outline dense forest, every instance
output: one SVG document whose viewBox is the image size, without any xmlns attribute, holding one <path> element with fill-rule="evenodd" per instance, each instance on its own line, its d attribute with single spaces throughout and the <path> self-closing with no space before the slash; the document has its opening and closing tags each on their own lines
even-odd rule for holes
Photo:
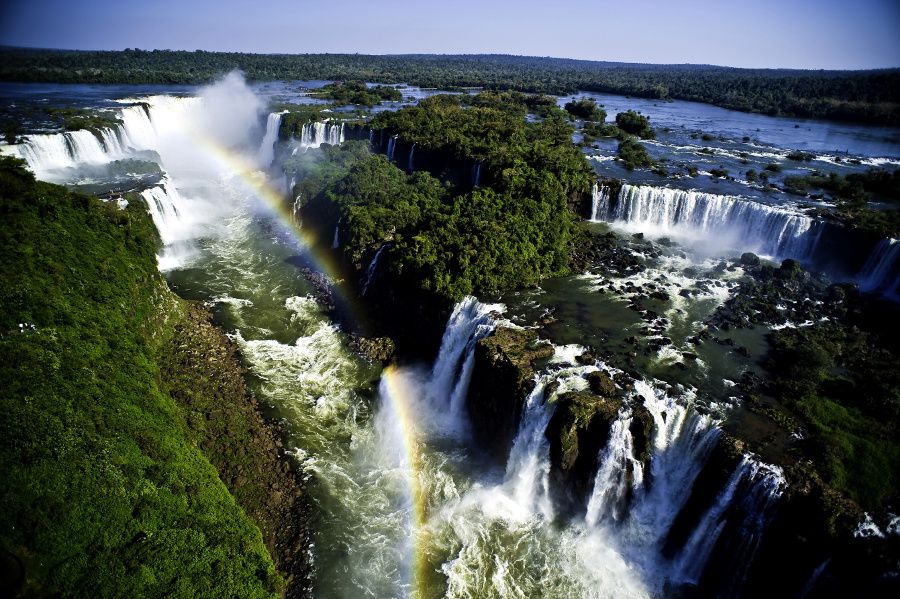
<svg viewBox="0 0 900 599">
<path fill-rule="evenodd" d="M 312 162 L 297 158 L 286 162 L 285 169 L 301 179 L 294 191 L 304 204 L 323 204 L 341 223 L 342 252 L 361 271 L 377 250 L 387 243 L 390 267 L 396 275 L 448 301 L 476 292 L 490 292 L 537 284 L 541 278 L 565 272 L 571 248 L 574 216 L 568 209 L 568 194 L 588 191 L 594 176 L 582 154 L 569 142 L 574 129 L 560 108 L 541 122 L 526 122 L 527 98 L 521 94 L 485 93 L 474 96 L 438 95 L 399 111 L 379 113 L 371 122 L 372 129 L 396 136 L 407 149 L 414 143 L 419 154 L 441 156 L 441 164 L 481 165 L 483 183 L 472 187 L 468 178 L 459 182 L 441 171 L 422 170 L 409 174 L 380 155 L 372 155 L 364 142 L 348 143 L 325 150 L 325 160 Z"/>
<path fill-rule="evenodd" d="M 232 69 L 240 69 L 252 80 L 306 80 L 310 79 L 361 80 L 382 83 L 406 83 L 430 88 L 451 89 L 477 87 L 557 94 L 566 94 L 581 90 L 661 99 L 677 99 L 704 102 L 732 109 L 783 116 L 823 118 L 889 124 L 900 124 L 900 70 L 848 71 L 814 71 L 771 69 L 742 69 L 704 65 L 651 65 L 503 55 L 404 55 L 310 54 L 288 55 L 127 49 L 123 51 L 76 51 L 5 48 L 0 51 L 0 80 L 82 83 L 204 83 Z"/>
</svg>

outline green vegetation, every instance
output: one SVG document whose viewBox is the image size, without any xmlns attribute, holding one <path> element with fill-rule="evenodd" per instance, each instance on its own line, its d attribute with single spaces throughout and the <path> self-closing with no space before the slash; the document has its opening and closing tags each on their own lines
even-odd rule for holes
<svg viewBox="0 0 900 599">
<path fill-rule="evenodd" d="M 896 466 L 900 457 L 900 441 L 895 434 L 900 421 L 900 355 L 875 335 L 854 327 L 835 324 L 818 324 L 810 327 L 780 330 L 771 334 L 772 351 L 769 357 L 769 367 L 775 375 L 773 387 L 781 403 L 801 419 L 810 436 L 806 443 L 822 476 L 828 483 L 849 496 L 869 510 L 881 507 L 900 491 L 900 478 Z"/>
<path fill-rule="evenodd" d="M 741 69 L 703 65 L 651 65 L 500 55 L 404 55 L 380 56 L 349 54 L 263 55 L 259 54 L 126 49 L 120 52 L 74 51 L 7 48 L 0 50 L 0 79 L 10 81 L 44 81 L 97 83 L 205 83 L 229 71 L 240 68 L 252 80 L 308 80 L 315 79 L 362 80 L 384 83 L 401 83 L 448 90 L 475 87 L 568 95 L 580 90 L 661 99 L 678 99 L 704 102 L 737 110 L 780 116 L 809 117 L 900 124 L 900 70 L 852 71 L 810 71 L 775 69 Z"/>
<path fill-rule="evenodd" d="M 852 173 L 842 176 L 833 172 L 826 174 L 817 170 L 805 176 L 785 176 L 784 185 L 786 191 L 803 194 L 811 190 L 822 190 L 828 192 L 837 205 L 837 216 L 854 227 L 865 230 L 882 237 L 900 237 L 900 170 L 871 169 L 863 173 Z M 887 209 L 871 209 L 868 204 L 874 200 L 889 203 Z"/>
<path fill-rule="evenodd" d="M 57 122 L 60 127 L 68 131 L 72 131 L 86 129 L 96 133 L 102 129 L 115 127 L 121 124 L 121 120 L 112 112 L 99 111 L 70 107 L 68 108 L 51 108 L 46 111 L 52 119 Z"/>
<path fill-rule="evenodd" d="M 638 167 L 652 167 L 657 164 L 649 155 L 643 145 L 638 142 L 632 137 L 628 137 L 620 141 L 617 152 L 618 159 L 622 161 L 624 167 L 630 171 Z"/>
<path fill-rule="evenodd" d="M 294 192 L 301 196 L 307 209 L 332 214 L 332 224 L 341 218 L 343 254 L 361 272 L 377 248 L 388 241 L 392 244 L 386 253 L 392 274 L 409 285 L 452 301 L 470 293 L 483 293 L 536 284 L 541 278 L 565 272 L 571 246 L 574 215 L 568 208 L 568 194 L 589 191 L 594 174 L 583 156 L 570 142 L 573 130 L 562 110 L 553 111 L 542 121 L 530 124 L 525 118 L 530 108 L 520 94 L 486 93 L 475 96 L 434 96 L 413 107 L 377 114 L 370 126 L 398 136 L 401 144 L 415 143 L 422 153 L 438 156 L 443 169 L 461 163 L 467 172 L 475 160 L 483 160 L 483 185 L 469 191 L 469 180 L 458 181 L 445 171 L 405 173 L 379 155 L 370 155 L 365 142 L 349 143 L 325 150 L 325 159 L 312 164 L 298 160 L 285 166 L 303 174 Z"/>
<path fill-rule="evenodd" d="M 811 161 L 815 155 L 797 150 L 791 152 L 787 155 L 787 159 L 794 161 Z"/>
<path fill-rule="evenodd" d="M 396 102 L 402 100 L 402 92 L 395 87 L 380 85 L 369 87 L 363 82 L 359 81 L 332 82 L 324 87 L 319 91 L 310 95 L 334 101 L 337 106 L 351 104 L 371 107 L 384 101 L 391 101 Z"/>
<path fill-rule="evenodd" d="M 715 178 L 728 178 L 729 173 L 727 169 L 718 168 L 714 168 L 710 170 L 710 175 Z"/>
<path fill-rule="evenodd" d="M 586 122 L 582 128 L 583 139 L 589 144 L 598 138 L 603 137 L 613 137 L 622 140 L 628 135 L 614 124 Z"/>
<path fill-rule="evenodd" d="M 649 118 L 639 113 L 629 109 L 628 111 L 616 114 L 616 124 L 619 128 L 628 133 L 639 136 L 643 139 L 655 139 L 655 133 L 649 125 Z"/>
<path fill-rule="evenodd" d="M 596 101 L 590 98 L 582 98 L 578 100 L 573 100 L 565 104 L 565 110 L 574 117 L 589 121 L 602 123 L 606 120 L 607 114 L 602 108 L 597 105 Z"/>
<path fill-rule="evenodd" d="M 190 430 L 162 380 L 160 356 L 169 351 L 175 325 L 184 315 L 184 305 L 170 292 L 155 266 L 155 231 L 145 206 L 133 201 L 125 209 L 34 180 L 18 160 L 0 158 L 0 207 L 4 224 L 0 232 L 0 307 L 0 473 L 0 548 L 24 567 L 24 594 L 42 596 L 275 596 L 281 584 L 258 530 L 224 487 L 213 467 L 198 448 L 199 438 Z"/>
</svg>

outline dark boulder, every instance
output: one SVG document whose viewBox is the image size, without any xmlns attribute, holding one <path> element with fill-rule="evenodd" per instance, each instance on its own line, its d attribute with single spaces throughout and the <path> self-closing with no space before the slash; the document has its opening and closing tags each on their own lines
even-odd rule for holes
<svg viewBox="0 0 900 599">
<path fill-rule="evenodd" d="M 534 362 L 551 357 L 554 352 L 553 345 L 537 340 L 537 333 L 533 330 L 504 327 L 498 327 L 493 334 L 481 340 L 476 344 L 471 382 L 466 400 L 467 409 L 472 422 L 473 437 L 500 461 L 504 461 L 518 426 L 524 402 L 534 386 Z"/>
</svg>

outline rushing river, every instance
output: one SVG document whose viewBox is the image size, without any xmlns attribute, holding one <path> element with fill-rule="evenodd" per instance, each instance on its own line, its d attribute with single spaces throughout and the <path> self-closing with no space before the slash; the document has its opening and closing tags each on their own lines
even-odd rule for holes
<svg viewBox="0 0 900 599">
<path fill-rule="evenodd" d="M 755 369 L 763 332 L 733 333 L 751 357 L 711 350 L 687 360 L 688 341 L 704 318 L 731 295 L 739 270 L 723 268 L 709 256 L 634 242 L 627 250 L 647 264 L 644 270 L 614 275 L 595 272 L 547 282 L 541 289 L 510 294 L 491 303 L 469 298 L 455 306 L 437 357 L 423 356 L 419 364 L 381 371 L 350 351 L 346 334 L 320 307 L 299 265 L 333 276 L 327 261 L 308 250 L 302 230 L 283 212 L 285 180 L 278 168 L 278 154 L 291 151 L 276 142 L 277 115 L 268 115 L 269 102 L 306 100 L 296 82 L 248 86 L 236 75 L 209 87 L 2 85 L 0 99 L 23 113 L 42 104 L 100 107 L 115 111 L 124 124 L 103 143 L 56 133 L 32 137 L 29 147 L 3 149 L 22 153 L 40 178 L 72 185 L 105 184 L 107 162 L 128 158 L 157 163 L 163 171 L 140 191 L 166 243 L 159 261 L 172 287 L 184 297 L 206 301 L 239 345 L 261 403 L 285 423 L 293 453 L 311 479 L 316 597 L 657 597 L 676 585 L 696 583 L 723 527 L 729 504 L 743 502 L 748 520 L 747 552 L 762 530 L 752 529 L 782 492 L 784 483 L 779 471 L 748 455 L 677 554 L 663 556 L 662 543 L 732 408 L 729 389 L 743 372 Z M 588 373 L 601 370 L 614 375 L 633 335 L 669 341 L 636 364 L 641 373 L 616 419 L 585 504 L 561 511 L 549 489 L 549 448 L 544 433 L 559 394 L 586 389 Z M 499 326 L 531 326 L 550 311 L 556 320 L 545 328 L 557 351 L 537 375 L 507 460 L 499 465 L 483 458 L 472 442 L 464 406 L 474 342 Z M 675 155 L 695 128 L 730 137 L 714 146 L 727 153 L 729 144 L 781 157 L 798 138 L 802 147 L 824 153 L 848 148 L 862 160 L 892 163 L 900 159 L 897 132 L 802 122 L 799 131 L 782 120 L 680 102 L 659 105 L 603 96 L 610 113 L 621 105 L 642 108 L 659 124 L 679 130 L 661 135 L 660 147 Z M 634 406 L 643 406 L 653 418 L 652 457 L 646 472 L 634 456 L 631 426 Z M 311 153 L 322 140 L 341 142 L 341 129 L 310 128 L 292 149 Z M 651 314 L 627 308 L 636 288 L 649 286 L 664 293 Z M 591 364 L 577 359 L 587 344 L 600 353 Z M 624 215 L 612 224 L 627 229 L 634 221 Z M 409 103 L 430 93 L 409 89 Z M 739 141 L 748 129 L 753 140 Z"/>
</svg>

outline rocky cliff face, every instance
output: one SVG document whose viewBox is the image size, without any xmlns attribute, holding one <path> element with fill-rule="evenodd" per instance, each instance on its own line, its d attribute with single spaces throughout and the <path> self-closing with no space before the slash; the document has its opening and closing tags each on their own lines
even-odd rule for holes
<svg viewBox="0 0 900 599">
<path fill-rule="evenodd" d="M 552 345 L 537 342 L 537 332 L 530 330 L 499 327 L 493 334 L 479 341 L 476 346 L 473 370 L 466 406 L 472 422 L 474 438 L 501 461 L 505 458 L 518 426 L 524 401 L 534 386 L 534 366 L 536 361 L 551 357 L 554 351 Z"/>
</svg>

